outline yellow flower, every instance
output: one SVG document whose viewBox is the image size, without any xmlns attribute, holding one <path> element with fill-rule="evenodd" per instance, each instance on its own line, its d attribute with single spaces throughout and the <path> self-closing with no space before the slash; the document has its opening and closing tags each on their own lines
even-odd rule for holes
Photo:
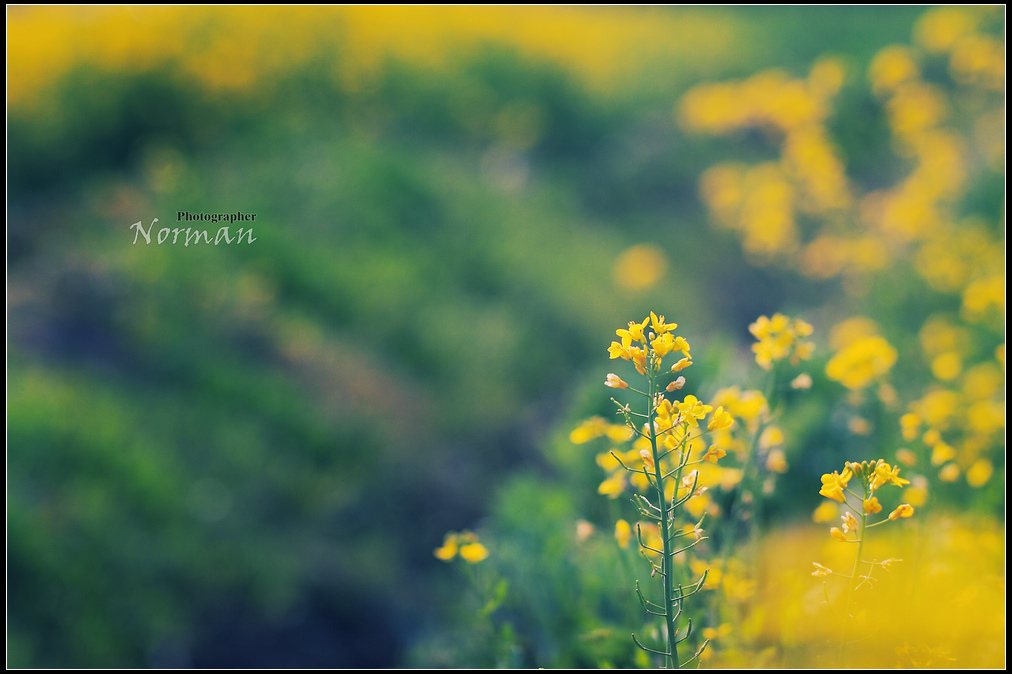
<svg viewBox="0 0 1012 674">
<path fill-rule="evenodd" d="M 682 403 L 678 403 L 678 407 L 685 420 L 693 426 L 697 426 L 699 420 L 704 418 L 712 409 L 710 405 L 705 405 L 693 395 L 687 395 Z"/>
<path fill-rule="evenodd" d="M 914 513 L 914 507 L 908 504 L 902 504 L 889 514 L 888 520 L 893 521 L 899 518 L 910 518 Z"/>
<path fill-rule="evenodd" d="M 671 366 L 671 372 L 678 372 L 692 365 L 691 359 L 687 357 L 682 358 Z"/>
<path fill-rule="evenodd" d="M 718 460 L 726 456 L 726 452 L 716 445 L 711 445 L 701 460 L 716 464 Z"/>
<path fill-rule="evenodd" d="M 841 542 L 849 542 L 844 532 L 840 529 L 836 527 L 832 527 L 830 531 L 831 536 L 835 539 Z"/>
<path fill-rule="evenodd" d="M 624 337 L 622 343 L 612 341 L 608 350 L 610 358 L 611 359 L 621 358 L 628 361 L 632 356 L 630 351 L 631 343 L 631 339 Z"/>
<path fill-rule="evenodd" d="M 628 384 L 619 377 L 613 373 L 609 373 L 606 377 L 605 385 L 609 387 L 624 389 L 628 388 Z"/>
<path fill-rule="evenodd" d="M 880 512 L 882 509 L 882 507 L 878 500 L 875 496 L 869 497 L 871 498 L 863 500 L 863 509 L 866 514 L 874 514 Z"/>
<path fill-rule="evenodd" d="M 852 512 L 848 511 L 841 517 L 842 521 L 842 530 L 846 533 L 857 530 L 859 528 L 859 524 Z"/>
<path fill-rule="evenodd" d="M 645 341 L 643 331 L 650 320 L 648 316 L 642 323 L 637 323 L 632 321 L 628 323 L 628 329 L 620 329 L 616 330 L 616 334 L 622 339 L 624 344 L 628 339 L 630 344 L 632 341 L 641 342 Z"/>
<path fill-rule="evenodd" d="M 902 487 L 909 484 L 909 480 L 898 477 L 899 467 L 893 467 L 881 460 L 875 466 L 874 471 L 869 480 L 869 488 L 874 491 L 887 484 L 891 484 L 897 486 Z"/>
<path fill-rule="evenodd" d="M 662 315 L 658 317 L 654 312 L 650 312 L 650 317 L 651 326 L 655 334 L 660 335 L 671 331 L 677 329 L 677 324 L 673 323 L 668 324 L 664 323 L 665 317 Z"/>
<path fill-rule="evenodd" d="M 706 430 L 710 431 L 726 429 L 732 425 L 734 420 L 728 412 L 724 411 L 723 406 L 718 406 L 714 412 L 708 425 Z"/>
<path fill-rule="evenodd" d="M 836 472 L 829 474 L 825 474 L 821 477 L 822 487 L 819 494 L 842 503 L 846 503 L 846 497 L 843 491 L 853 474 L 849 468 L 846 467 L 842 475 Z"/>
</svg>

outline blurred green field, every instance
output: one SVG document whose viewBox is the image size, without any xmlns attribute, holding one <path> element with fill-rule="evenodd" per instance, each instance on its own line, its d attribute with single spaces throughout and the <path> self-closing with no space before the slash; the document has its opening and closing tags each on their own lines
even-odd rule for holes
<svg viewBox="0 0 1012 674">
<path fill-rule="evenodd" d="M 937 382 L 921 351 L 924 321 L 939 312 L 960 315 L 961 292 L 926 285 L 910 256 L 868 273 L 812 276 L 795 265 L 756 260 L 726 228 L 715 227 L 699 178 L 718 161 L 764 162 L 777 156 L 777 139 L 751 128 L 713 135 L 679 123 L 678 102 L 700 82 L 739 80 L 772 67 L 802 79 L 825 53 L 839 58 L 847 77 L 826 121 L 855 185 L 868 192 L 897 183 L 914 161 L 890 145 L 887 104 L 870 93 L 865 74 L 874 55 L 888 44 L 909 44 L 924 7 L 525 8 L 215 7 L 115 8 L 8 7 L 8 667 L 298 667 L 629 666 L 636 663 L 621 620 L 631 613 L 631 560 L 593 549 L 595 571 L 577 570 L 571 531 L 578 518 L 602 528 L 615 519 L 614 503 L 600 496 L 594 452 L 568 442 L 569 432 L 589 414 L 609 414 L 607 346 L 616 328 L 654 309 L 681 323 L 698 360 L 686 392 L 708 395 L 750 365 L 748 325 L 763 313 L 804 314 L 820 331 L 813 395 L 782 423 L 789 434 L 787 488 L 770 495 L 763 526 L 810 523 L 821 475 L 849 461 L 891 455 L 901 441 L 895 406 L 868 400 L 860 413 L 879 424 L 871 436 L 850 433 L 843 389 L 824 375 L 829 328 L 848 315 L 870 315 L 900 352 L 893 383 L 904 406 Z M 493 554 L 513 593 L 494 620 L 478 622 L 459 577 L 432 555 L 446 532 L 469 527 L 502 544 Z M 964 188 L 945 202 L 959 218 L 976 217 L 984 243 L 966 255 L 1004 267 L 1004 128 L 999 161 L 972 152 Z M 953 480 L 938 487 L 938 507 L 970 511 L 1004 534 L 1004 421 L 961 469 L 986 456 L 995 476 L 980 485 Z M 130 225 L 178 227 L 179 213 L 256 213 L 251 245 L 144 244 Z M 966 321 L 966 366 L 993 358 L 1004 337 L 1004 289 L 999 312 Z M 1005 91 L 970 92 L 947 83 L 966 110 L 950 118 L 988 141 L 986 115 Z M 983 33 L 1004 25 L 1003 9 L 980 13 Z M 779 652 L 769 666 L 808 666 Z M 948 78 L 943 66 L 927 64 L 924 77 Z M 624 584 L 594 574 L 609 568 Z"/>
</svg>

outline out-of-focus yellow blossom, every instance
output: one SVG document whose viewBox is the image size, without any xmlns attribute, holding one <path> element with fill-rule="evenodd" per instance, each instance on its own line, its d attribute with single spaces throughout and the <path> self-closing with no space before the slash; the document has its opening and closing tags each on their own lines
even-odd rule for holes
<svg viewBox="0 0 1012 674">
<path fill-rule="evenodd" d="M 851 417 L 848 422 L 848 428 L 850 432 L 856 435 L 867 435 L 871 433 L 872 428 L 870 423 L 865 419 L 861 417 Z"/>
<path fill-rule="evenodd" d="M 881 94 L 890 92 L 903 83 L 918 78 L 920 73 L 913 51 L 906 47 L 896 45 L 882 49 L 875 56 L 869 68 L 869 76 L 874 92 Z"/>
<path fill-rule="evenodd" d="M 963 37 L 955 44 L 950 61 L 950 72 L 955 80 L 963 84 L 976 85 L 999 91 L 1003 90 L 1005 75 L 1005 47 L 1003 42 L 988 36 L 976 34 Z"/>
<path fill-rule="evenodd" d="M 901 430 L 904 440 L 911 441 L 917 437 L 918 429 L 921 422 L 920 417 L 916 414 L 912 413 L 908 413 L 901 416 L 900 421 Z"/>
<path fill-rule="evenodd" d="M 894 521 L 899 518 L 910 518 L 914 513 L 914 508 L 908 504 L 902 504 L 890 513 L 888 517 L 889 521 Z"/>
<path fill-rule="evenodd" d="M 840 382 L 849 389 L 863 388 L 889 371 L 897 360 L 897 352 L 885 339 L 879 336 L 861 338 L 845 347 L 831 358 L 826 367 L 826 373 L 829 378 Z"/>
<path fill-rule="evenodd" d="M 838 351 L 861 339 L 876 336 L 879 330 L 877 324 L 872 319 L 862 316 L 856 316 L 844 320 L 836 324 L 829 332 L 829 345 L 831 349 Z"/>
<path fill-rule="evenodd" d="M 931 464 L 937 466 L 941 465 L 955 458 L 956 454 L 955 450 L 947 443 L 940 441 L 933 445 L 931 457 Z"/>
<path fill-rule="evenodd" d="M 922 437 L 924 444 L 930 447 L 933 447 L 943 440 L 941 434 L 936 428 L 930 428 L 925 431 Z"/>
<path fill-rule="evenodd" d="M 873 496 L 863 501 L 863 509 L 866 514 L 875 514 L 881 511 L 882 507 L 876 496 Z"/>
<path fill-rule="evenodd" d="M 768 449 L 772 447 L 776 447 L 782 445 L 785 440 L 784 432 L 777 426 L 771 426 L 766 427 L 759 438 L 758 443 L 759 449 Z"/>
<path fill-rule="evenodd" d="M 942 381 L 950 381 L 956 379 L 960 374 L 962 370 L 962 360 L 959 354 L 954 352 L 948 352 L 939 355 L 934 358 L 931 363 L 932 374 L 938 379 Z"/>
<path fill-rule="evenodd" d="M 628 522 L 624 519 L 620 519 L 616 522 L 615 531 L 615 538 L 619 546 L 623 549 L 627 549 L 632 534 L 632 530 Z"/>
<path fill-rule="evenodd" d="M 708 627 L 703 629 L 703 638 L 712 641 L 726 636 L 732 632 L 734 627 L 729 623 L 723 623 L 717 628 Z"/>
<path fill-rule="evenodd" d="M 897 461 L 908 467 L 916 466 L 917 460 L 917 456 L 911 451 L 905 448 L 897 449 L 896 456 Z"/>
<path fill-rule="evenodd" d="M 928 496 L 927 481 L 925 478 L 919 476 L 913 480 L 912 485 L 906 488 L 903 492 L 903 498 L 907 503 L 916 508 L 925 505 Z"/>
<path fill-rule="evenodd" d="M 716 393 L 712 402 L 714 406 L 722 407 L 733 417 L 742 421 L 747 425 L 759 418 L 768 408 L 766 400 L 761 392 L 752 390 L 743 392 L 738 385 L 720 390 Z"/>
<path fill-rule="evenodd" d="M 622 252 L 615 260 L 612 270 L 613 279 L 616 286 L 625 290 L 636 291 L 646 290 L 654 286 L 663 278 L 667 271 L 667 259 L 663 251 L 658 246 L 651 244 L 641 244 L 629 248 Z"/>
<path fill-rule="evenodd" d="M 479 563 L 489 556 L 488 549 L 478 541 L 477 535 L 469 531 L 457 532 L 449 532 L 445 535 L 443 545 L 434 552 L 435 556 L 443 561 L 450 561 L 458 555 L 467 562 L 471 564 Z"/>
<path fill-rule="evenodd" d="M 768 471 L 782 474 L 787 472 L 789 468 L 785 453 L 780 449 L 773 449 L 768 455 L 765 465 Z"/>
<path fill-rule="evenodd" d="M 942 53 L 950 50 L 959 38 L 975 30 L 977 21 L 971 9 L 961 7 L 937 7 L 927 11 L 918 20 L 914 29 L 914 40 L 925 49 L 931 52 Z"/>
<path fill-rule="evenodd" d="M 963 290 L 963 301 L 960 314 L 968 322 L 982 322 L 991 311 L 997 316 L 1004 317 L 1005 303 L 1005 277 L 997 275 L 974 281 Z"/>
<path fill-rule="evenodd" d="M 798 390 L 806 390 L 812 387 L 813 381 L 811 375 L 807 373 L 802 373 L 792 380 L 790 384 L 791 388 Z"/>
<path fill-rule="evenodd" d="M 810 358 L 815 345 L 801 338 L 811 335 L 813 330 L 811 325 L 800 319 L 793 320 L 782 314 L 777 313 L 771 318 L 761 316 L 749 326 L 749 330 L 758 341 L 751 348 L 756 354 L 756 362 L 768 371 L 774 363 L 790 357 L 793 364 L 797 364 L 800 360 Z"/>
<path fill-rule="evenodd" d="M 993 473 L 993 466 L 990 460 L 984 458 L 980 458 L 967 470 L 965 476 L 967 481 L 970 486 L 979 488 L 985 485 L 990 479 Z"/>
<path fill-rule="evenodd" d="M 583 542 L 590 538 L 595 533 L 595 528 L 592 523 L 581 519 L 576 522 L 576 538 L 578 542 Z"/>
<path fill-rule="evenodd" d="M 436 549 L 434 553 L 437 558 L 443 561 L 450 561 L 456 556 L 458 551 L 457 536 L 452 534 L 447 534 L 444 539 L 444 543 L 440 548 Z"/>
<path fill-rule="evenodd" d="M 836 519 L 838 507 L 829 501 L 824 501 L 814 510 L 812 518 L 815 523 L 826 523 Z"/>
<path fill-rule="evenodd" d="M 968 369 L 965 374 L 962 383 L 962 392 L 968 400 L 978 401 L 986 400 L 1002 391 L 1004 387 L 1004 376 L 999 367 L 989 362 L 985 362 Z"/>
<path fill-rule="evenodd" d="M 578 427 L 571 432 L 569 438 L 572 443 L 577 444 L 582 444 L 599 437 L 605 434 L 608 424 L 606 420 L 600 417 L 593 417 L 586 420 Z"/>
<path fill-rule="evenodd" d="M 966 413 L 967 427 L 974 432 L 984 435 L 988 435 L 1005 428 L 1005 402 L 998 401 L 982 400 L 969 406 Z"/>
<path fill-rule="evenodd" d="M 598 493 L 607 496 L 612 499 L 617 498 L 624 490 L 626 485 L 624 477 L 621 473 L 614 473 L 600 484 L 598 488 Z"/>
<path fill-rule="evenodd" d="M 619 377 L 613 373 L 609 373 L 606 377 L 605 385 L 610 387 L 623 389 L 628 388 L 628 384 Z"/>
<path fill-rule="evenodd" d="M 961 473 L 959 466 L 955 463 L 947 463 L 939 472 L 939 479 L 945 482 L 955 482 L 959 477 Z"/>
<path fill-rule="evenodd" d="M 485 546 L 478 542 L 463 544 L 459 550 L 459 554 L 467 563 L 474 564 L 481 562 L 489 556 L 489 552 Z"/>
</svg>

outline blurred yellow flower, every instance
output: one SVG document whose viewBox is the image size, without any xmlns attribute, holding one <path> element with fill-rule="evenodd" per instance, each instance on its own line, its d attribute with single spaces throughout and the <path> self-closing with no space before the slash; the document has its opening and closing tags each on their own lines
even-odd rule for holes
<svg viewBox="0 0 1012 674">
<path fill-rule="evenodd" d="M 889 371 L 897 360 L 897 351 L 881 336 L 873 336 L 860 339 L 846 346 L 831 358 L 826 367 L 826 373 L 829 378 L 840 382 L 849 389 L 863 388 Z"/>
<path fill-rule="evenodd" d="M 966 479 L 969 484 L 974 487 L 981 487 L 989 481 L 993 473 L 993 466 L 990 460 L 983 458 L 979 458 L 966 472 Z"/>
<path fill-rule="evenodd" d="M 615 530 L 615 538 L 618 544 L 623 549 L 627 549 L 632 533 L 631 527 L 627 521 L 623 519 L 619 519 L 616 523 Z"/>
<path fill-rule="evenodd" d="M 663 278 L 667 271 L 667 259 L 664 253 L 658 246 L 650 244 L 641 244 L 629 248 L 622 252 L 616 259 L 613 265 L 612 274 L 615 285 L 623 289 L 633 291 L 641 291 L 651 288 Z"/>
<path fill-rule="evenodd" d="M 467 562 L 471 564 L 475 564 L 484 560 L 489 556 L 489 552 L 481 543 L 473 542 L 461 546 L 459 550 L 459 555 Z"/>
<path fill-rule="evenodd" d="M 836 518 L 838 507 L 832 503 L 827 501 L 824 501 L 814 510 L 812 518 L 815 523 L 827 523 Z"/>
<path fill-rule="evenodd" d="M 866 514 L 875 514 L 881 511 L 882 507 L 876 496 L 873 496 L 863 501 L 863 509 Z"/>
</svg>

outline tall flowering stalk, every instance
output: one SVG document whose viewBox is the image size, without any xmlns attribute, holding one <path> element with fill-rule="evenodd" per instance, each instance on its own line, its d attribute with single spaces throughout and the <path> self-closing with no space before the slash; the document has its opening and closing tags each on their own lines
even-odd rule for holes
<svg viewBox="0 0 1012 674">
<path fill-rule="evenodd" d="M 853 567 L 849 575 L 836 572 L 818 563 L 813 562 L 815 569 L 811 575 L 822 578 L 838 576 L 848 580 L 847 597 L 843 615 L 845 623 L 841 631 L 840 652 L 841 658 L 848 636 L 853 597 L 856 590 L 865 585 L 869 585 L 875 580 L 873 573 L 878 568 L 888 569 L 892 564 L 901 560 L 891 558 L 881 561 L 863 559 L 864 549 L 868 530 L 898 519 L 912 517 L 915 509 L 909 504 L 901 504 L 887 515 L 872 521 L 883 509 L 877 495 L 879 489 L 886 486 L 904 487 L 910 481 L 899 477 L 900 467 L 892 466 L 881 459 L 875 461 L 847 462 L 842 473 L 823 474 L 820 494 L 845 506 L 841 527 L 832 527 L 829 534 L 837 541 L 856 544 L 857 548 Z"/>
<path fill-rule="evenodd" d="M 716 461 L 723 453 L 715 444 L 704 451 L 700 438 L 707 433 L 729 427 L 733 420 L 720 406 L 715 410 L 689 394 L 680 401 L 666 396 L 684 387 L 685 379 L 677 374 L 691 365 L 690 344 L 683 338 L 672 333 L 678 326 L 652 313 L 641 322 L 629 322 L 628 328 L 615 331 L 620 340 L 613 342 L 608 350 L 611 358 L 630 361 L 644 381 L 637 389 L 615 374 L 608 374 L 604 385 L 617 389 L 626 389 L 641 397 L 643 402 L 636 406 L 613 400 L 625 422 L 624 428 L 610 425 L 600 419 L 590 420 L 574 432 L 574 439 L 583 441 L 605 433 L 614 440 L 633 440 L 631 451 L 610 452 L 609 459 L 599 462 L 613 474 L 601 484 L 600 492 L 616 497 L 629 482 L 638 490 L 631 500 L 645 523 L 637 524 L 635 531 L 642 553 L 651 564 L 652 576 L 659 577 L 662 587 L 660 602 L 648 600 L 637 584 L 636 593 L 645 612 L 664 619 L 665 639 L 662 649 L 646 647 L 633 633 L 633 640 L 644 651 L 662 656 L 667 668 L 681 667 L 698 658 L 707 644 L 706 639 L 686 662 L 679 661 L 678 648 L 691 635 L 691 620 L 687 619 L 684 633 L 680 627 L 685 599 L 701 590 L 708 571 L 703 571 L 699 580 L 686 587 L 676 581 L 674 563 L 676 556 L 692 548 L 705 538 L 702 528 L 702 518 L 693 522 L 683 523 L 682 505 L 706 488 L 699 485 L 699 471 L 690 467 L 705 461 Z M 664 360 L 673 354 L 681 356 L 669 367 Z M 700 426 L 709 414 L 709 421 Z"/>
</svg>

